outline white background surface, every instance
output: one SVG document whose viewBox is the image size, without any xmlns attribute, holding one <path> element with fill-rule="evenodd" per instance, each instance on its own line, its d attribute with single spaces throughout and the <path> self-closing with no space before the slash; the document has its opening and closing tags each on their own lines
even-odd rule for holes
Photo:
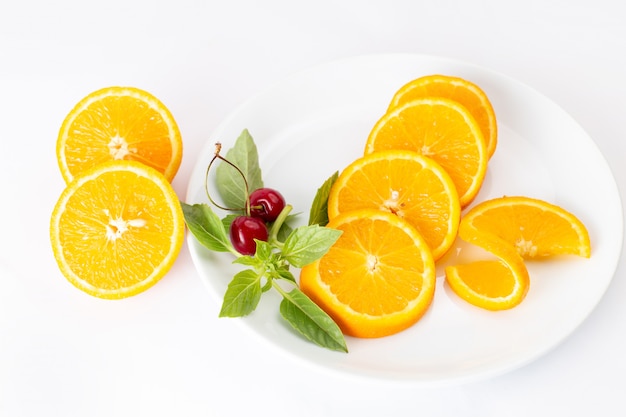
<svg viewBox="0 0 626 417">
<path fill-rule="evenodd" d="M 173 1 L 111 1 L 94 4 L 75 1 L 1 3 L 0 10 L 0 189 L 2 194 L 0 241 L 0 416 L 153 416 L 157 415 L 208 416 L 267 414 L 282 416 L 398 415 L 465 416 L 624 415 L 626 328 L 626 261 L 622 258 L 610 287 L 597 308 L 572 336 L 532 364 L 495 378 L 462 385 L 427 388 L 355 380 L 332 376 L 280 354 L 253 338 L 232 320 L 217 318 L 219 307 L 204 289 L 185 247 L 171 272 L 158 285 L 140 295 L 121 301 L 98 300 L 75 289 L 60 275 L 48 244 L 49 213 L 65 184 L 56 165 L 55 140 L 63 118 L 78 100 L 93 90 L 110 85 L 131 85 L 151 91 L 171 109 L 182 131 L 185 149 L 181 168 L 173 184 L 180 197 L 184 195 L 197 154 L 214 128 L 244 101 L 292 73 L 326 61 L 360 54 L 402 52 L 439 55 L 470 62 L 504 73 L 535 88 L 569 112 L 595 140 L 616 177 L 622 197 L 626 196 L 626 126 L 623 122 L 626 111 L 626 11 L 619 0 L 571 1 L 326 1 L 300 3 L 285 1 Z"/>
</svg>

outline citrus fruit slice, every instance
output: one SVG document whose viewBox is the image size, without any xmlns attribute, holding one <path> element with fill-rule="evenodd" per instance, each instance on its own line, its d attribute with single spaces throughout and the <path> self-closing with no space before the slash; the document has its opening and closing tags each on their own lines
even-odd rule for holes
<svg viewBox="0 0 626 417">
<path fill-rule="evenodd" d="M 178 198 L 168 181 L 156 170 L 138 162 L 132 161 L 109 161 L 87 170 L 75 177 L 62 193 L 53 210 L 50 225 L 50 239 L 55 258 L 62 273 L 76 287 L 96 297 L 111 299 L 129 297 L 149 288 L 165 275 L 174 262 L 182 246 L 185 226 L 182 210 Z"/>
<path fill-rule="evenodd" d="M 412 100 L 391 110 L 378 120 L 369 135 L 365 149 L 365 154 L 392 149 L 410 150 L 432 158 L 448 172 L 457 189 L 461 206 L 464 207 L 472 201 L 480 189 L 487 169 L 488 156 L 483 135 L 477 123 L 468 110 L 458 103 L 446 98 L 431 97 Z"/>
<path fill-rule="evenodd" d="M 449 266 L 445 268 L 445 279 L 452 290 L 461 298 L 475 306 L 489 310 L 501 310 L 510 309 L 520 304 L 527 294 L 530 284 L 529 274 L 522 258 L 510 244 L 494 236 L 476 229 L 471 224 L 462 221 L 459 230 L 459 235 L 462 239 L 479 246 L 493 254 L 495 259 L 481 260 L 465 264 Z"/>
<path fill-rule="evenodd" d="M 363 209 L 342 214 L 329 221 L 328 226 L 343 231 L 340 238 L 322 258 L 301 269 L 300 288 L 307 295 L 331 316 L 346 335 L 365 338 L 381 337 L 393 334 L 405 329 L 416 323 L 427 310 L 433 298 L 435 289 L 435 266 L 428 246 L 417 230 L 404 220 L 388 212 L 370 209 Z"/>
<path fill-rule="evenodd" d="M 471 303 L 480 307 L 494 310 L 514 307 L 522 301 L 529 287 L 529 277 L 523 260 L 556 255 L 576 255 L 589 258 L 591 251 L 589 236 L 584 224 L 574 215 L 560 207 L 541 200 L 521 196 L 497 198 L 480 203 L 468 211 L 461 221 L 459 228 L 459 238 L 479 246 L 495 255 L 499 260 L 480 261 L 464 265 L 449 266 L 445 268 L 446 280 L 455 293 Z"/>
<path fill-rule="evenodd" d="M 63 122 L 58 136 L 56 149 L 59 168 L 66 182 L 69 183 L 75 175 L 88 168 L 109 160 L 133 160 L 141 162 L 158 170 L 171 182 L 180 166 L 182 155 L 182 139 L 177 125 L 172 115 L 162 102 L 148 92 L 132 87 L 108 87 L 91 93 L 84 98 L 72 109 Z"/>
<path fill-rule="evenodd" d="M 462 78 L 438 74 L 434 74 L 417 78 L 407 83 L 397 91 L 391 101 L 389 109 L 405 103 L 417 98 L 428 97 L 442 97 L 451 99 L 463 105 L 472 115 L 479 125 L 485 139 L 488 157 L 491 157 L 495 151 L 497 143 L 497 124 L 494 109 L 486 93 L 474 83 Z"/>
<path fill-rule="evenodd" d="M 462 221 L 471 225 L 475 228 L 498 237 L 516 248 L 517 252 L 525 259 L 538 258 L 555 255 L 576 255 L 588 258 L 591 253 L 591 248 L 589 234 L 584 224 L 573 214 L 560 207 L 542 200 L 521 196 L 514 196 L 491 199 L 480 203 L 467 212 Z"/>
<path fill-rule="evenodd" d="M 331 188 L 328 201 L 328 214 L 331 219 L 342 213 L 365 208 L 377 209 L 392 213 L 406 220 L 420 232 L 431 249 L 435 260 L 439 259 L 455 241 L 460 219 L 460 205 L 456 189 L 450 177 L 444 169 L 433 160 L 415 152 L 400 150 L 388 150 L 367 155 L 354 161 L 343 170 Z"/>
</svg>

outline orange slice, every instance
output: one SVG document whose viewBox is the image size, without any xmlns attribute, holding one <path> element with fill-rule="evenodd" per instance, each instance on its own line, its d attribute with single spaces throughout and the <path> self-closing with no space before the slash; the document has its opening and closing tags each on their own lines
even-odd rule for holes
<svg viewBox="0 0 626 417">
<path fill-rule="evenodd" d="M 526 296 L 530 285 L 529 274 L 522 258 L 511 245 L 494 236 L 476 229 L 470 223 L 462 221 L 459 230 L 459 235 L 462 239 L 481 247 L 494 255 L 496 259 L 482 260 L 460 265 L 446 266 L 445 271 L 446 281 L 452 290 L 461 298 L 475 306 L 489 310 L 501 310 L 510 309 L 520 304 Z"/>
<path fill-rule="evenodd" d="M 584 225 L 577 217 L 560 207 L 541 200 L 525 197 L 500 197 L 480 203 L 467 212 L 460 223 L 459 235 L 463 240 L 477 245 L 494 254 L 499 260 L 480 261 L 464 265 L 450 266 L 445 269 L 446 280 L 455 293 L 474 305 L 493 310 L 511 308 L 520 303 L 528 291 L 529 277 L 523 260 L 558 255 L 576 255 L 589 258 L 591 250 L 588 232 Z"/>
<path fill-rule="evenodd" d="M 468 205 L 475 197 L 480 189 L 487 169 L 488 157 L 484 139 L 479 126 L 468 110 L 458 103 L 450 99 L 430 97 L 413 100 L 389 110 L 375 125 L 368 138 L 365 149 L 365 154 L 392 149 L 401 149 L 414 151 L 434 159 L 447 171 L 456 187 L 462 207 Z"/>
<path fill-rule="evenodd" d="M 556 255 L 576 255 L 588 258 L 591 253 L 591 248 L 589 234 L 584 224 L 573 214 L 558 206 L 544 201 L 527 197 L 518 196 L 497 198 L 480 203 L 467 212 L 462 221 L 486 233 L 496 236 L 512 245 L 523 258 L 538 258 Z"/>
<path fill-rule="evenodd" d="M 495 151 L 497 143 L 497 124 L 494 109 L 486 93 L 475 84 L 463 78 L 436 74 L 421 77 L 408 82 L 398 90 L 392 99 L 389 108 L 390 110 L 397 106 L 418 98 L 427 97 L 442 97 L 451 99 L 463 105 L 472 115 L 479 125 L 485 139 L 488 157 L 491 157 Z"/>
<path fill-rule="evenodd" d="M 183 244 L 185 223 L 179 200 L 169 182 L 157 171 L 143 164 L 133 161 L 109 161 L 87 170 L 75 177 L 61 195 L 53 210 L 50 225 L 51 245 L 60 270 L 71 283 L 81 290 L 94 296 L 108 299 L 129 297 L 145 290 L 161 279 L 173 264 Z"/>
<path fill-rule="evenodd" d="M 331 189 L 328 201 L 328 209 L 329 219 L 343 213 L 358 209 L 371 208 L 393 213 L 409 222 L 420 232 L 431 249 L 435 260 L 439 259 L 453 244 L 456 236 L 460 219 L 460 205 L 456 189 L 450 177 L 442 167 L 431 159 L 414 152 L 402 150 L 391 150 L 373 153 L 357 159 L 343 170 Z"/>
<path fill-rule="evenodd" d="M 65 181 L 69 183 L 73 177 L 84 170 L 103 162 L 111 160 L 133 160 L 141 162 L 158 170 L 170 181 L 175 177 L 182 158 L 182 139 L 177 125 L 169 110 L 156 97 L 145 91 L 130 87 L 109 87 L 94 92 L 82 99 L 65 118 L 58 136 L 56 149 L 58 164 Z"/>
<path fill-rule="evenodd" d="M 435 289 L 435 267 L 430 250 L 418 231 L 404 220 L 388 212 L 369 209 L 363 209 L 342 214 L 329 221 L 328 227 L 343 230 L 341 237 L 322 258 L 306 266 L 301 270 L 300 287 L 307 295 L 331 316 L 346 335 L 367 338 L 387 336 L 405 329 L 417 322 L 427 310 L 433 298 Z"/>
</svg>

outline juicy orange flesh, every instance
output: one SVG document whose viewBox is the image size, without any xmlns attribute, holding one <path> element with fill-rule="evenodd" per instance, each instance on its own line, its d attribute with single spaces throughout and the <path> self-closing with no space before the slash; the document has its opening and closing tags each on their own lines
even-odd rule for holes
<svg viewBox="0 0 626 417">
<path fill-rule="evenodd" d="M 507 265 L 502 262 L 497 260 L 491 261 L 478 261 L 467 264 L 455 266 L 458 275 L 468 287 L 480 295 L 490 298 L 508 297 L 513 291 L 516 281 L 511 270 Z"/>
<path fill-rule="evenodd" d="M 408 220 L 422 235 L 430 247 L 437 247 L 446 236 L 447 230 L 441 227 L 450 223 L 450 194 L 436 174 L 415 162 L 408 160 L 395 159 L 393 163 L 388 160 L 381 160 L 375 164 L 368 164 L 352 174 L 350 180 L 351 186 L 342 187 L 338 198 L 340 202 L 339 211 L 344 212 L 364 208 L 372 208 L 393 213 Z"/>
<path fill-rule="evenodd" d="M 401 89 L 402 95 L 394 99 L 391 108 L 400 105 L 417 98 L 426 97 L 444 97 L 458 102 L 464 106 L 473 116 L 483 132 L 486 141 L 489 143 L 489 137 L 496 134 L 490 115 L 487 110 L 491 108 L 491 103 L 480 100 L 483 93 L 474 86 L 463 80 L 457 80 L 453 77 L 442 76 L 442 77 L 433 76 L 425 78 L 420 82 L 413 83 L 411 88 Z M 493 153 L 495 149 L 490 149 L 490 153 Z"/>
<path fill-rule="evenodd" d="M 171 210 L 168 205 L 156 202 L 154 196 L 161 195 L 163 191 L 150 180 L 127 172 L 113 171 L 102 175 L 95 180 L 87 182 L 71 196 L 66 205 L 66 210 L 59 221 L 59 234 L 62 247 L 71 245 L 72 249 L 63 251 L 65 260 L 74 273 L 85 281 L 101 289 L 108 290 L 126 288 L 145 280 L 165 258 L 171 250 L 171 236 L 176 235 Z"/>
<path fill-rule="evenodd" d="M 389 229 L 388 223 L 380 220 L 364 218 L 339 226 L 345 232 L 330 250 L 319 262 L 320 279 L 327 285 L 340 302 L 357 312 L 374 316 L 382 316 L 405 310 L 410 302 L 418 297 L 423 285 L 422 275 L 424 271 L 423 255 L 411 237 L 397 228 Z"/>
<path fill-rule="evenodd" d="M 528 271 L 522 258 L 510 244 L 491 234 L 475 228 L 463 220 L 459 229 L 459 235 L 463 240 L 477 245 L 494 255 L 498 260 L 479 260 L 466 264 L 445 267 L 446 280 L 456 294 L 473 305 L 490 310 L 500 310 L 513 308 L 524 299 L 528 291 L 530 283 Z"/>
<path fill-rule="evenodd" d="M 571 222 L 552 212 L 536 207 L 526 205 L 519 208 L 512 206 L 504 206 L 489 210 L 473 218 L 472 223 L 476 228 L 499 237 L 515 247 L 519 254 L 525 258 L 532 258 L 543 257 L 558 254 L 577 254 L 581 253 L 580 237 L 578 231 L 572 227 Z"/>
<path fill-rule="evenodd" d="M 397 113 L 397 117 L 391 117 L 376 133 L 376 141 L 369 147 L 369 151 L 380 151 L 390 149 L 401 149 L 414 151 L 430 157 L 440 164 L 448 173 L 457 187 L 460 195 L 472 185 L 475 178 L 467 173 L 477 173 L 479 162 L 482 158 L 480 150 L 476 145 L 475 132 L 468 126 L 468 122 L 464 115 L 447 106 L 437 105 L 421 105 L 414 107 L 408 107 L 403 111 Z M 482 134 L 479 132 L 481 141 L 484 141 Z"/>
<path fill-rule="evenodd" d="M 173 152 L 169 137 L 170 133 L 169 129 L 159 112 L 151 107 L 145 101 L 128 95 L 120 96 L 106 96 L 91 103 L 86 110 L 76 115 L 69 129 L 66 145 L 67 152 L 66 159 L 69 171 L 74 175 L 88 167 L 113 159 L 136 160 L 163 172 L 170 163 Z"/>
</svg>

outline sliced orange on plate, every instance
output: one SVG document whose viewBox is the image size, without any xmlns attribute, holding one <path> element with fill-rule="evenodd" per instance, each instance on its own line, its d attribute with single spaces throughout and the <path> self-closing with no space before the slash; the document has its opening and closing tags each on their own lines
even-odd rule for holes
<svg viewBox="0 0 626 417">
<path fill-rule="evenodd" d="M 576 255 L 587 258 L 591 256 L 591 248 L 589 234 L 584 224 L 574 215 L 561 207 L 542 200 L 523 196 L 509 196 L 488 200 L 480 203 L 467 212 L 462 221 L 477 229 L 495 236 L 514 246 L 520 255 L 527 259 L 559 255 Z"/>
<path fill-rule="evenodd" d="M 331 189 L 328 201 L 328 213 L 330 220 L 342 213 L 367 208 L 380 210 L 392 213 L 406 220 L 418 230 L 431 248 L 435 260 L 441 257 L 455 241 L 460 219 L 460 205 L 455 186 L 447 172 L 433 160 L 415 152 L 403 150 L 388 150 L 367 155 L 354 161 L 343 170 Z"/>
<path fill-rule="evenodd" d="M 133 160 L 144 163 L 160 172 L 170 181 L 174 178 L 182 160 L 182 141 L 179 129 L 171 113 L 162 102 L 148 92 L 132 87 L 107 87 L 91 93 L 81 100 L 70 112 L 65 119 L 59 133 L 56 146 L 58 165 L 67 184 L 81 171 L 110 160 Z"/>
<path fill-rule="evenodd" d="M 428 156 L 441 165 L 449 174 L 457 190 L 461 206 L 465 207 L 474 199 L 481 187 L 487 170 L 488 155 L 482 131 L 474 118 L 465 107 L 453 100 L 437 97 L 430 97 L 411 100 L 390 110 L 377 121 L 370 133 L 365 148 L 365 154 L 386 150 L 396 149 L 409 150 Z"/>
<path fill-rule="evenodd" d="M 343 232 L 340 238 L 322 258 L 302 268 L 300 278 L 300 289 L 332 317 L 346 335 L 367 338 L 387 336 L 403 330 L 414 324 L 426 312 L 432 301 L 435 289 L 435 268 L 430 249 L 418 231 L 405 220 L 389 212 L 371 209 L 362 209 L 341 214 L 330 220 L 328 227 L 335 228 Z"/>
<path fill-rule="evenodd" d="M 511 308 L 520 303 L 528 290 L 529 278 L 524 259 L 544 258 L 559 255 L 576 255 L 588 258 L 591 252 L 590 240 L 586 227 L 576 216 L 560 207 L 542 200 L 521 196 L 497 198 L 480 203 L 467 212 L 461 221 L 458 235 L 464 240 L 482 247 L 496 256 L 497 260 L 478 261 L 464 265 L 447 266 L 445 270 L 446 280 L 455 293 L 472 304 L 484 308 L 493 310 Z"/>
<path fill-rule="evenodd" d="M 521 256 L 517 253 L 511 245 L 488 233 L 474 228 L 471 224 L 462 221 L 459 230 L 459 235 L 462 239 L 479 246 L 494 255 L 494 259 L 479 260 L 465 264 L 449 266 L 445 268 L 446 281 L 452 290 L 461 298 L 475 306 L 490 310 L 503 310 L 513 308 L 522 302 L 529 290 L 530 282 L 528 271 Z"/>
<path fill-rule="evenodd" d="M 494 109 L 487 95 L 478 85 L 464 78 L 439 74 L 434 74 L 417 78 L 403 85 L 394 95 L 389 106 L 389 110 L 417 98 L 430 97 L 442 97 L 454 100 L 464 106 L 472 115 L 479 125 L 485 140 L 488 156 L 491 157 L 495 151 L 497 143 L 497 124 Z"/>
<path fill-rule="evenodd" d="M 163 175 L 154 169 L 135 161 L 109 161 L 84 171 L 76 176 L 62 193 L 53 210 L 50 225 L 50 239 L 55 258 L 62 273 L 74 286 L 93 296 L 110 299 L 123 298 L 140 293 L 158 282 L 172 266 L 183 244 L 185 225 L 182 210 L 178 198 L 170 184 Z"/>
</svg>

